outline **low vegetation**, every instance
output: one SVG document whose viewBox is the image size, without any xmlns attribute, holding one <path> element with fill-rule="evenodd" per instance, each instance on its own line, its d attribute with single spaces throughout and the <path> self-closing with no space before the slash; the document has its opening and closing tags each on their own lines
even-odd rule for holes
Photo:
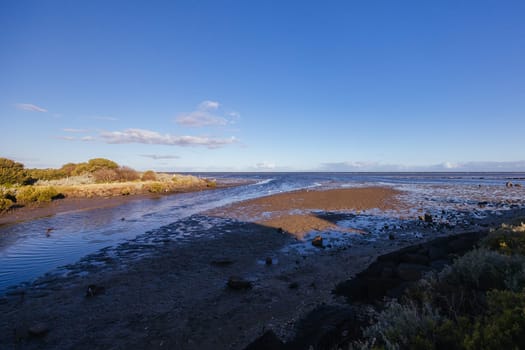
<svg viewBox="0 0 525 350">
<path fill-rule="evenodd" d="M 403 299 L 388 301 L 383 310 L 376 313 L 374 324 L 364 330 L 364 338 L 349 345 L 353 349 L 525 349 L 525 257 L 524 253 L 525 225 L 521 224 L 513 226 L 503 226 L 490 234 L 480 242 L 480 247 L 455 260 L 453 264 L 440 272 L 427 275 L 414 287 L 408 290 Z"/>
<path fill-rule="evenodd" d="M 63 197 L 81 197 L 85 198 L 130 195 L 146 193 L 169 193 L 188 190 L 215 187 L 215 182 L 210 180 L 188 175 L 172 175 L 155 172 L 151 170 L 141 173 L 129 167 L 121 166 L 115 162 L 104 158 L 95 158 L 83 163 L 68 163 L 57 169 L 25 169 L 23 164 L 4 158 L 0 158 L 0 212 L 4 212 L 12 208 L 49 202 Z"/>
</svg>

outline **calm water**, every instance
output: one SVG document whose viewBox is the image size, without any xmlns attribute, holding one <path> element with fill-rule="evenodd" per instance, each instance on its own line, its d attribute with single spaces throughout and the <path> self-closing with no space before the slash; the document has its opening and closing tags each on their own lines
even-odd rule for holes
<svg viewBox="0 0 525 350">
<path fill-rule="evenodd" d="M 522 190 L 510 191 L 504 187 L 506 181 L 525 184 L 525 173 L 427 173 L 423 174 L 399 173 L 260 173 L 210 174 L 201 175 L 221 179 L 251 180 L 255 183 L 230 188 L 161 197 L 157 199 L 152 199 L 132 201 L 118 207 L 72 212 L 6 226 L 0 226 L 0 293 L 4 292 L 8 286 L 31 280 L 60 266 L 76 262 L 82 257 L 106 247 L 114 246 L 148 232 L 206 210 L 243 200 L 291 190 L 320 187 L 331 188 L 374 185 L 388 185 L 408 191 L 411 197 L 406 199 L 416 201 L 430 200 L 469 206 L 469 198 L 474 197 L 518 200 L 523 198 Z M 178 234 L 188 240 L 188 234 L 173 232 L 174 240 Z M 46 236 L 46 228 L 53 228 L 50 237 Z"/>
</svg>

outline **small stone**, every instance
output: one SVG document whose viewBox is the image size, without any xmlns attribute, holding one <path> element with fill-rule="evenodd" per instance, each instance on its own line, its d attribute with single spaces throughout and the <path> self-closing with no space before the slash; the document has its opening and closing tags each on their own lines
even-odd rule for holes
<svg viewBox="0 0 525 350">
<path fill-rule="evenodd" d="M 522 185 L 518 183 L 514 184 L 514 187 L 522 187 Z"/>
<path fill-rule="evenodd" d="M 266 257 L 265 262 L 266 265 L 272 265 L 273 262 L 271 257 Z"/>
<path fill-rule="evenodd" d="M 389 240 L 395 240 L 395 236 L 393 234 L 389 234 L 389 236 L 388 234 Z"/>
<path fill-rule="evenodd" d="M 28 331 L 29 335 L 36 337 L 42 337 L 46 335 L 49 331 L 50 329 L 48 325 L 44 323 L 38 323 L 34 325 L 30 327 L 29 327 Z"/>
<path fill-rule="evenodd" d="M 424 221 L 427 223 L 431 223 L 433 222 L 433 218 L 431 214 L 425 213 L 424 217 Z"/>
<path fill-rule="evenodd" d="M 321 236 L 317 236 L 313 239 L 312 244 L 313 246 L 321 248 L 322 246 L 323 248 L 323 238 Z"/>
<path fill-rule="evenodd" d="M 97 295 L 104 294 L 105 292 L 105 287 L 92 284 L 87 287 L 86 293 L 86 297 L 93 297 Z"/>
<path fill-rule="evenodd" d="M 227 286 L 230 288 L 236 290 L 250 289 L 252 286 L 252 282 L 237 276 L 232 276 L 228 279 Z"/>
</svg>

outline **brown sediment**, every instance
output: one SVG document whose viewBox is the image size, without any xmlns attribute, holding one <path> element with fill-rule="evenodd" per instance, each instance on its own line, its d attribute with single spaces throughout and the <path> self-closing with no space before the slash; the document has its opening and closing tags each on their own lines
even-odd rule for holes
<svg viewBox="0 0 525 350">
<path fill-rule="evenodd" d="M 164 193 L 150 193 L 146 191 L 142 193 L 127 195 L 96 195 L 88 197 L 78 197 L 70 194 L 66 198 L 54 200 L 49 203 L 41 203 L 17 208 L 13 208 L 4 213 L 0 213 L 0 225 L 13 224 L 19 222 L 27 221 L 49 216 L 70 212 L 89 210 L 119 206 L 132 201 L 144 200 L 184 193 L 215 189 L 234 186 L 230 184 L 218 184 L 217 187 L 195 186 L 184 188 L 180 188 L 175 191 Z M 116 188 L 120 185 L 115 183 Z M 108 184 L 107 188 L 112 188 Z"/>
<path fill-rule="evenodd" d="M 280 228 L 298 238 L 303 238 L 305 233 L 315 230 L 338 229 L 336 225 L 317 216 L 311 212 L 316 210 L 325 211 L 364 211 L 376 208 L 382 210 L 393 210 L 399 205 L 396 196 L 400 192 L 391 188 L 381 187 L 370 187 L 368 188 L 355 188 L 320 190 L 303 190 L 286 193 L 282 193 L 260 198 L 245 201 L 210 211 L 209 215 L 232 218 L 244 221 L 255 222 L 269 227 Z"/>
</svg>

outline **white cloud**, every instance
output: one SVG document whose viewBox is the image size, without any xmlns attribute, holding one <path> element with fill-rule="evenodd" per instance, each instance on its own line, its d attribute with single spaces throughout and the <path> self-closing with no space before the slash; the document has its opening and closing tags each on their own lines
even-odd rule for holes
<svg viewBox="0 0 525 350">
<path fill-rule="evenodd" d="M 84 133 L 90 131 L 86 129 L 85 129 L 65 128 L 61 129 L 65 132 L 74 133 Z"/>
<path fill-rule="evenodd" d="M 16 108 L 21 110 L 35 112 L 39 112 L 43 113 L 47 112 L 47 110 L 43 108 L 33 104 L 21 103 L 17 104 L 16 103 Z"/>
<path fill-rule="evenodd" d="M 163 155 L 145 154 L 140 155 L 143 157 L 150 158 L 156 160 L 174 159 L 178 159 L 181 157 L 174 155 Z"/>
<path fill-rule="evenodd" d="M 266 170 L 275 169 L 276 166 L 275 163 L 265 161 L 263 162 L 262 162 L 255 164 L 255 168 L 263 170 Z"/>
<path fill-rule="evenodd" d="M 127 129 L 123 131 L 102 132 L 100 135 L 107 143 L 114 144 L 123 144 L 132 143 L 165 145 L 186 146 L 203 146 L 209 148 L 219 148 L 226 145 L 236 143 L 237 141 L 236 137 L 226 138 L 219 138 L 195 136 L 179 136 L 167 134 L 163 134 L 153 131 L 141 129 Z"/>
<path fill-rule="evenodd" d="M 220 105 L 219 102 L 207 100 L 200 103 L 199 108 L 201 110 L 216 110 L 218 109 Z"/>
<path fill-rule="evenodd" d="M 56 138 L 63 140 L 69 141 L 73 141 L 77 140 L 77 138 L 72 136 L 59 136 Z"/>
<path fill-rule="evenodd" d="M 188 114 L 183 114 L 176 118 L 176 124 L 192 127 L 217 126 L 224 126 L 228 124 L 228 120 L 224 118 L 213 115 L 206 111 L 202 110 L 198 110 L 192 112 Z"/>
<path fill-rule="evenodd" d="M 241 116 L 236 112 L 231 112 L 226 115 L 222 113 L 217 114 L 221 105 L 215 101 L 204 101 L 199 104 L 196 110 L 189 113 L 185 113 L 178 116 L 175 120 L 177 124 L 190 127 L 219 126 L 225 126 L 229 124 L 233 124 Z"/>
<path fill-rule="evenodd" d="M 91 136 L 85 136 L 81 138 L 81 141 L 94 141 L 95 139 L 95 137 Z"/>
</svg>

